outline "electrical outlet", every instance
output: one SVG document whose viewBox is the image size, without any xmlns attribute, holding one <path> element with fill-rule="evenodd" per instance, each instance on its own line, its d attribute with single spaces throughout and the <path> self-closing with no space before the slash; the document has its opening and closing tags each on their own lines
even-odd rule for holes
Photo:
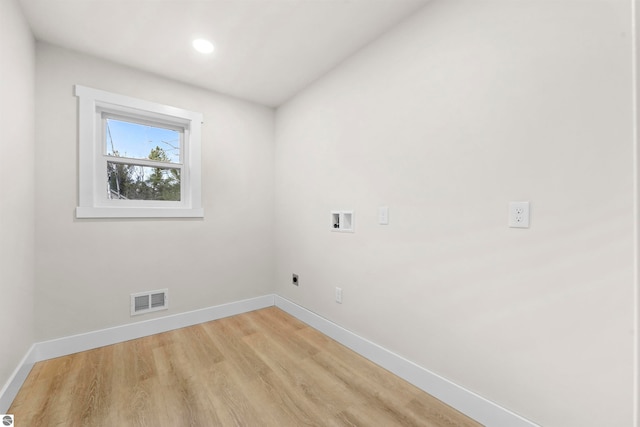
<svg viewBox="0 0 640 427">
<path fill-rule="evenodd" d="M 335 290 L 335 301 L 340 304 L 342 304 L 342 289 L 338 287 L 336 287 Z"/>
<path fill-rule="evenodd" d="M 296 286 L 299 286 L 299 279 L 297 274 L 292 274 L 292 284 Z"/>
<path fill-rule="evenodd" d="M 530 209 L 529 202 L 509 202 L 509 227 L 514 228 L 528 228 L 530 220 Z"/>
</svg>

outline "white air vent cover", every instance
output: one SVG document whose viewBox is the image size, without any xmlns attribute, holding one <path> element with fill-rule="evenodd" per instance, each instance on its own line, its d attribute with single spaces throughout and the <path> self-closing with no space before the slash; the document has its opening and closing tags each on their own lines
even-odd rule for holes
<svg viewBox="0 0 640 427">
<path fill-rule="evenodd" d="M 133 294 L 130 295 L 131 299 L 131 315 L 137 315 L 155 311 L 168 309 L 168 289 L 164 289 L 160 290 L 150 291 Z"/>
</svg>

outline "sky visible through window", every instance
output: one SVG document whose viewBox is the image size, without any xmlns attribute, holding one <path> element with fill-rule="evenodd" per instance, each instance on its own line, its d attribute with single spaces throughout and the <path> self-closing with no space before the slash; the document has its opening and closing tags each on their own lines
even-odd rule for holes
<svg viewBox="0 0 640 427">
<path fill-rule="evenodd" d="M 171 163 L 180 163 L 180 132 L 175 130 L 129 122 L 109 118 L 107 119 L 106 140 L 106 155 L 117 155 L 121 157 L 125 157 L 143 159 L 148 159 L 151 151 L 159 146 L 166 154 Z"/>
</svg>

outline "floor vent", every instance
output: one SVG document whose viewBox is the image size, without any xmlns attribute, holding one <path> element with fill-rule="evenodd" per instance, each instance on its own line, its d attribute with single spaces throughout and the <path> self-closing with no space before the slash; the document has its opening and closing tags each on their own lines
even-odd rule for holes
<svg viewBox="0 0 640 427">
<path fill-rule="evenodd" d="M 131 299 L 131 315 L 137 315 L 155 311 L 168 309 L 168 289 L 161 289 L 163 290 L 158 290 L 138 293 L 130 295 Z"/>
</svg>

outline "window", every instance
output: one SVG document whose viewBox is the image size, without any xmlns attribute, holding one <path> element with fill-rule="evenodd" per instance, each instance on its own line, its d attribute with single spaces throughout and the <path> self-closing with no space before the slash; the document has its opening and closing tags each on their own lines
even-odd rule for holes
<svg viewBox="0 0 640 427">
<path fill-rule="evenodd" d="M 200 142 L 202 114 L 76 85 L 76 94 L 79 98 L 79 204 L 76 210 L 77 218 L 138 217 L 204 217 L 201 202 Z"/>
</svg>

